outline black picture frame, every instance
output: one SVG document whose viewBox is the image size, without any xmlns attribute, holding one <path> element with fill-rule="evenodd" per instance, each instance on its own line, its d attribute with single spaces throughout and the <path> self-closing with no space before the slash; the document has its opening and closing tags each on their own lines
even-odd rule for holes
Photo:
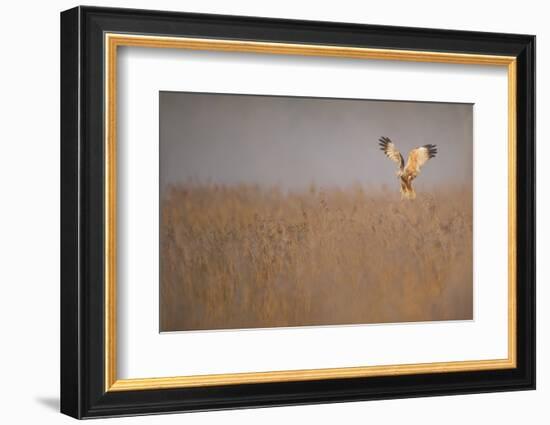
<svg viewBox="0 0 550 425">
<path fill-rule="evenodd" d="M 61 412 L 76 418 L 81 418 L 305 404 L 535 389 L 535 37 L 530 35 L 474 32 L 229 16 L 141 10 L 88 7 L 77 7 L 61 13 Z M 104 36 L 105 32 L 132 33 L 288 43 L 296 43 L 442 52 L 515 56 L 517 60 L 517 368 L 510 369 L 286 382 L 111 392 L 105 392 L 104 291 L 104 145 Z"/>
</svg>

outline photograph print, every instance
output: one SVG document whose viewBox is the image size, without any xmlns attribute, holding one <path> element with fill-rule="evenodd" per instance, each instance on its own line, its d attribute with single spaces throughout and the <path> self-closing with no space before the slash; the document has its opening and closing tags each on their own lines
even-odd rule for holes
<svg viewBox="0 0 550 425">
<path fill-rule="evenodd" d="M 160 332 L 444 321 L 473 319 L 473 104 L 181 92 L 159 92 L 160 146 Z"/>
</svg>

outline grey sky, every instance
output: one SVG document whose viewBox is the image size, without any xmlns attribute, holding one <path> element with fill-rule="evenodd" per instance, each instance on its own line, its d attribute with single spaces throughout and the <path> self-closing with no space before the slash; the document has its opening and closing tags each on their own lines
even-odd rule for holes
<svg viewBox="0 0 550 425">
<path fill-rule="evenodd" d="M 314 183 L 320 186 L 346 186 L 356 182 L 369 186 L 396 184 L 395 164 L 386 159 L 378 147 L 378 137 L 390 136 L 405 158 L 411 148 L 428 143 L 438 144 L 438 157 L 427 164 L 415 183 L 419 186 L 443 183 L 472 184 L 472 131 L 473 107 L 469 104 L 433 103 L 263 96 L 168 92 L 160 92 L 160 168 L 161 190 L 170 184 L 192 180 L 225 184 L 252 183 L 268 186 L 277 185 L 284 189 L 297 189 Z"/>
</svg>

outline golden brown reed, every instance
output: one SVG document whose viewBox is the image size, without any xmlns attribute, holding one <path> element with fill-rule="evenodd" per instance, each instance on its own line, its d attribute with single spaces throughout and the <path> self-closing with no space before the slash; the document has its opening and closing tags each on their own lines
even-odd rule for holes
<svg viewBox="0 0 550 425">
<path fill-rule="evenodd" d="M 319 189 L 312 185 L 307 191 L 286 193 L 277 188 L 263 189 L 253 186 L 179 185 L 165 191 L 161 206 L 161 309 L 161 331 L 273 327 L 472 319 L 473 302 L 472 263 L 472 193 L 470 189 L 448 186 L 419 193 L 416 201 L 400 201 L 398 193 L 381 190 L 366 190 L 358 185 L 345 189 Z"/>
</svg>

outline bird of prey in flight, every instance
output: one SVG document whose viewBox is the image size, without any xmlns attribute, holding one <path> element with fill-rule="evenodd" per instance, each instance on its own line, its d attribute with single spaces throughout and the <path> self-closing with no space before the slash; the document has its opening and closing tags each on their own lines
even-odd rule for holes
<svg viewBox="0 0 550 425">
<path fill-rule="evenodd" d="M 398 164 L 399 168 L 396 174 L 400 183 L 400 187 L 401 199 L 416 199 L 416 194 L 412 186 L 412 182 L 420 173 L 421 168 L 425 165 L 428 160 L 435 157 L 437 153 L 437 146 L 432 144 L 427 144 L 416 148 L 410 151 L 407 159 L 407 163 L 405 164 L 403 157 L 392 141 L 387 137 L 383 136 L 379 140 L 380 149 L 384 152 L 387 157 Z"/>
</svg>

